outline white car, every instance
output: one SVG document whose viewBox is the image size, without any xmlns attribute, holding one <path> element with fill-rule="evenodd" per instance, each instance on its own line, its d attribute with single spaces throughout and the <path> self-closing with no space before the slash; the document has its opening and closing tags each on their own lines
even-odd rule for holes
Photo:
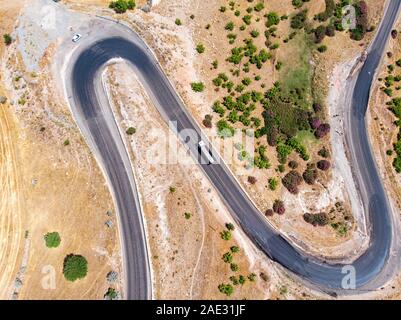
<svg viewBox="0 0 401 320">
<path fill-rule="evenodd" d="M 211 154 L 210 150 L 208 150 L 208 149 L 205 142 L 201 140 L 198 144 L 199 149 L 201 154 L 202 154 L 207 158 L 208 162 L 208 164 L 214 164 L 215 162 L 215 161 Z"/>
<path fill-rule="evenodd" d="M 80 34 L 75 34 L 72 39 L 73 42 L 78 42 L 82 37 L 82 35 Z"/>
</svg>

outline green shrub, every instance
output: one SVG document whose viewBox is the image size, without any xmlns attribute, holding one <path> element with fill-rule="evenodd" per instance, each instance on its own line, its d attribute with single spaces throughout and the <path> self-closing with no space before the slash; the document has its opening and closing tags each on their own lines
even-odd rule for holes
<svg viewBox="0 0 401 320">
<path fill-rule="evenodd" d="M 52 232 L 44 235 L 44 237 L 45 243 L 48 248 L 55 248 L 59 246 L 61 241 L 61 240 L 60 236 L 58 232 Z"/>
<path fill-rule="evenodd" d="M 248 277 L 249 281 L 254 282 L 255 282 L 257 277 L 255 273 L 252 273 L 248 275 Z"/>
<path fill-rule="evenodd" d="M 317 19 L 322 22 L 325 21 L 334 15 L 336 9 L 336 5 L 334 0 L 325 0 L 325 5 L 326 3 L 325 10 L 326 11 L 319 13 L 316 17 Z"/>
<path fill-rule="evenodd" d="M 116 13 L 124 13 L 128 10 L 133 10 L 135 7 L 136 6 L 135 1 L 131 0 L 125 1 L 127 0 L 118 0 L 110 2 L 109 7 L 109 8 L 113 9 Z"/>
<path fill-rule="evenodd" d="M 230 249 L 232 253 L 238 253 L 240 250 L 238 246 L 232 246 Z"/>
<path fill-rule="evenodd" d="M 326 212 L 322 212 L 320 213 L 315 214 L 305 213 L 303 216 L 304 220 L 308 223 L 312 224 L 314 226 L 323 226 L 327 225 L 330 221 L 330 219 Z"/>
<path fill-rule="evenodd" d="M 228 230 L 233 231 L 235 230 L 235 226 L 231 223 L 226 223 L 225 225 Z"/>
<path fill-rule="evenodd" d="M 232 263 L 233 259 L 232 253 L 231 252 L 227 252 L 223 254 L 222 259 L 225 263 Z"/>
<path fill-rule="evenodd" d="M 4 34 L 3 36 L 4 42 L 7 46 L 11 44 L 12 42 L 12 37 L 8 34 Z"/>
<path fill-rule="evenodd" d="M 227 241 L 231 239 L 232 237 L 232 236 L 231 232 L 227 230 L 223 230 L 220 234 L 220 235 L 222 239 Z"/>
<path fill-rule="evenodd" d="M 246 15 L 242 17 L 243 22 L 247 25 L 250 25 L 251 23 L 252 16 L 250 15 Z"/>
<path fill-rule="evenodd" d="M 191 85 L 192 90 L 195 92 L 203 92 L 204 88 L 204 84 L 201 82 L 192 82 Z"/>
<path fill-rule="evenodd" d="M 205 49 L 204 45 L 200 43 L 196 46 L 196 50 L 199 54 L 204 53 Z"/>
<path fill-rule="evenodd" d="M 239 266 L 235 263 L 231 263 L 230 266 L 231 271 L 236 272 L 239 270 Z"/>
<path fill-rule="evenodd" d="M 251 33 L 250 33 L 253 38 L 254 38 L 258 37 L 260 33 L 256 30 L 252 30 Z"/>
<path fill-rule="evenodd" d="M 226 30 L 233 31 L 234 27 L 234 23 L 231 21 L 227 23 L 225 27 Z"/>
<path fill-rule="evenodd" d="M 269 12 L 266 17 L 267 19 L 266 23 L 266 27 L 268 27 L 268 28 L 274 25 L 278 25 L 280 21 L 280 19 L 279 15 L 275 12 Z"/>
<path fill-rule="evenodd" d="M 220 292 L 228 296 L 231 296 L 234 291 L 234 289 L 232 285 L 230 284 L 225 284 L 223 283 L 219 285 L 218 288 Z"/>
<path fill-rule="evenodd" d="M 63 265 L 63 273 L 65 278 L 69 281 L 76 281 L 76 280 L 84 278 L 87 274 L 88 270 L 88 264 L 86 258 L 81 255 L 70 254 L 65 257 Z"/>
<path fill-rule="evenodd" d="M 109 287 L 107 291 L 104 295 L 104 298 L 107 300 L 117 300 L 119 296 L 118 292 L 113 288 Z"/>
<path fill-rule="evenodd" d="M 298 13 L 291 18 L 291 28 L 296 29 L 301 29 L 305 27 L 305 25 L 307 18 L 307 10 L 303 10 Z"/>
<path fill-rule="evenodd" d="M 275 191 L 277 189 L 278 183 L 277 179 L 273 178 L 269 178 L 269 180 L 268 181 L 270 190 Z"/>
<path fill-rule="evenodd" d="M 128 135 L 132 135 L 136 133 L 136 129 L 134 127 L 130 127 L 126 130 L 126 134 Z"/>
</svg>

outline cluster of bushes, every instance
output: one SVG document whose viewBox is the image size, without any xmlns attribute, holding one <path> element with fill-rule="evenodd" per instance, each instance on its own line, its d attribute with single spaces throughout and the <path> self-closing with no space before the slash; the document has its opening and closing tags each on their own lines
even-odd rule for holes
<svg viewBox="0 0 401 320">
<path fill-rule="evenodd" d="M 396 156 L 393 161 L 393 166 L 397 173 L 401 173 L 401 132 L 399 132 L 397 136 L 397 142 L 393 145 Z M 401 98 L 393 98 L 389 103 L 388 101 L 389 108 L 394 114 L 398 119 L 395 123 L 396 123 L 398 127 L 401 127 Z"/>
<path fill-rule="evenodd" d="M 230 276 L 229 279 L 232 283 L 222 283 L 218 285 L 218 290 L 225 295 L 230 296 L 234 291 L 234 286 L 240 285 L 244 285 L 247 279 L 251 282 L 256 281 L 256 274 L 250 273 L 247 277 L 240 274 L 238 277 L 234 275 Z M 234 260 L 235 254 L 240 253 L 240 248 L 234 244 L 227 253 L 226 251 L 222 256 L 222 260 L 229 265 L 232 272 L 239 272 L 239 266 Z M 221 233 L 223 240 L 231 240 L 231 232 L 235 229 L 233 223 L 225 223 L 226 229 Z M 227 234 L 228 232 L 230 235 L 228 238 L 223 236 L 223 234 Z"/>
<path fill-rule="evenodd" d="M 296 151 L 299 155 L 304 161 L 308 161 L 310 157 L 304 145 L 302 145 L 300 141 L 294 137 L 293 137 L 289 139 L 288 140 L 286 144 Z"/>
<path fill-rule="evenodd" d="M 131 0 L 118 0 L 110 2 L 109 7 L 109 8 L 113 9 L 116 13 L 124 13 L 128 10 L 133 10 L 135 7 L 136 6 L 135 1 Z"/>
<path fill-rule="evenodd" d="M 298 186 L 302 183 L 303 180 L 303 177 L 296 171 L 294 170 L 292 170 L 284 176 L 282 180 L 282 183 L 285 188 L 291 193 L 294 194 L 298 194 L 299 192 Z"/>
<path fill-rule="evenodd" d="M 223 138 L 228 138 L 234 136 L 235 132 L 235 128 L 228 124 L 226 120 L 225 120 L 222 119 L 217 122 L 217 127 L 218 135 Z"/>
<path fill-rule="evenodd" d="M 309 2 L 311 0 L 292 0 L 292 5 L 296 8 L 301 8 L 305 2 Z"/>
<path fill-rule="evenodd" d="M 307 213 L 306 212 L 303 216 L 304 220 L 308 223 L 312 224 L 314 226 L 324 226 L 330 223 L 330 219 L 327 213 L 323 212 L 315 214 Z"/>
<path fill-rule="evenodd" d="M 307 10 L 303 10 L 299 12 L 291 18 L 291 22 L 290 24 L 292 29 L 301 29 L 305 27 L 307 19 Z"/>
<path fill-rule="evenodd" d="M 356 28 L 352 30 L 351 31 L 351 38 L 358 41 L 363 39 L 365 35 L 368 30 L 368 9 L 367 5 L 365 1 L 359 1 L 358 3 L 354 5 L 355 9 L 356 9 L 357 15 Z"/>
<path fill-rule="evenodd" d="M 241 63 L 243 58 L 246 57 L 248 58 L 248 63 L 256 65 L 258 69 L 261 69 L 264 63 L 268 61 L 271 57 L 271 54 L 264 49 L 261 49 L 258 53 L 258 48 L 254 44 L 252 39 L 244 39 L 245 45 L 241 47 L 236 47 L 231 50 L 231 55 L 226 59 L 231 63 L 237 65 Z M 255 37 L 260 34 L 255 30 L 256 31 L 250 34 Z"/>
<path fill-rule="evenodd" d="M 320 13 L 315 16 L 315 20 L 316 19 L 322 22 L 326 21 L 334 15 L 336 9 L 336 5 L 334 0 L 325 0 L 325 11 Z"/>
<path fill-rule="evenodd" d="M 332 37 L 335 36 L 335 27 L 331 25 L 327 26 L 321 25 L 314 29 L 314 34 L 315 40 L 314 38 L 315 43 L 321 43 L 325 37 L 326 36 Z"/>
<path fill-rule="evenodd" d="M 260 146 L 259 148 L 258 146 L 257 152 L 253 160 L 253 165 L 260 169 L 269 169 L 271 166 L 270 162 L 266 155 L 266 147 L 264 146 Z"/>
<path fill-rule="evenodd" d="M 307 167 L 303 173 L 302 177 L 307 184 L 311 185 L 315 184 L 318 174 L 316 167 L 314 164 L 308 164 Z"/>
<path fill-rule="evenodd" d="M 218 286 L 218 290 L 222 293 L 228 296 L 231 296 L 233 294 L 234 290 L 233 286 L 230 284 L 226 284 L 222 283 Z"/>
<path fill-rule="evenodd" d="M 296 135 L 299 130 L 309 130 L 310 128 L 308 112 L 300 107 L 295 106 L 292 100 L 280 92 L 282 91 L 280 85 L 277 81 L 272 88 L 265 93 L 265 98 L 262 102 L 265 110 L 263 114 L 265 124 L 265 128 L 258 133 L 261 134 L 266 134 L 268 143 L 270 146 L 276 146 L 279 140 L 286 140 L 291 138 Z"/>
<path fill-rule="evenodd" d="M 319 139 L 320 139 L 327 135 L 330 131 L 330 125 L 328 123 L 324 123 L 320 125 L 319 126 L 315 131 L 315 137 Z"/>
<path fill-rule="evenodd" d="M 214 104 L 212 108 L 217 113 L 222 117 L 225 115 L 226 110 L 231 111 L 226 119 L 235 124 L 238 120 L 245 126 L 249 126 L 252 122 L 255 127 L 260 127 L 260 120 L 255 117 L 251 117 L 251 113 L 255 110 L 256 107 L 255 102 L 257 102 L 259 98 L 259 94 L 256 92 L 247 92 L 239 96 L 234 99 L 232 95 L 227 96 L 223 98 L 223 102 L 217 101 Z M 230 82 L 225 82 L 223 86 L 228 84 Z"/>
</svg>

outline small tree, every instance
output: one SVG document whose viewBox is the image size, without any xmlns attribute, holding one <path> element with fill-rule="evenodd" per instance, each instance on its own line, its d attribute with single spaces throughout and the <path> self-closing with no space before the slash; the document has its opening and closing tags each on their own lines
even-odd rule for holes
<svg viewBox="0 0 401 320">
<path fill-rule="evenodd" d="M 222 260 L 226 263 L 231 263 L 233 261 L 233 257 L 231 252 L 227 252 L 223 254 Z"/>
<path fill-rule="evenodd" d="M 231 223 L 226 223 L 225 225 L 227 229 L 231 231 L 235 230 L 235 226 Z"/>
<path fill-rule="evenodd" d="M 69 281 L 75 281 L 79 279 L 83 278 L 87 275 L 88 269 L 88 264 L 86 259 L 81 255 L 70 254 L 65 257 L 63 265 L 63 273 L 65 278 Z"/>
<path fill-rule="evenodd" d="M 126 134 L 131 135 L 132 135 L 136 133 L 136 129 L 134 127 L 130 127 L 126 130 Z"/>
<path fill-rule="evenodd" d="M 61 241 L 61 240 L 60 236 L 58 232 L 51 232 L 44 235 L 44 239 L 47 247 L 50 248 L 55 248 L 59 246 Z"/>
<path fill-rule="evenodd" d="M 4 34 L 3 36 L 4 42 L 7 46 L 11 44 L 12 42 L 12 37 L 8 34 Z"/>
<path fill-rule="evenodd" d="M 178 26 L 181 26 L 182 24 L 181 20 L 178 18 L 175 20 L 175 24 Z"/>
<path fill-rule="evenodd" d="M 233 31 L 234 29 L 234 23 L 231 21 L 227 23 L 225 27 L 226 30 Z"/>
<path fill-rule="evenodd" d="M 253 282 L 256 281 L 257 276 L 256 275 L 255 273 L 252 273 L 248 275 L 248 277 L 249 281 Z"/>
<path fill-rule="evenodd" d="M 203 44 L 201 43 L 199 43 L 196 47 L 196 51 L 200 54 L 204 52 L 205 50 L 205 48 Z"/>
<path fill-rule="evenodd" d="M 222 239 L 227 241 L 231 239 L 232 237 L 232 236 L 231 232 L 227 230 L 223 230 L 220 234 L 220 235 Z"/>
<path fill-rule="evenodd" d="M 231 295 L 234 291 L 234 289 L 232 285 L 230 284 L 225 284 L 223 283 L 219 285 L 218 288 L 220 292 L 228 296 L 232 296 Z"/>
<path fill-rule="evenodd" d="M 268 182 L 270 190 L 275 191 L 277 189 L 278 183 L 277 179 L 275 178 L 269 178 Z"/>
<path fill-rule="evenodd" d="M 192 90 L 195 92 L 203 92 L 204 88 L 204 84 L 201 82 L 192 82 L 191 85 Z"/>
<path fill-rule="evenodd" d="M 240 250 L 238 246 L 232 246 L 230 249 L 232 253 L 238 253 Z"/>
<path fill-rule="evenodd" d="M 117 300 L 119 297 L 119 295 L 117 291 L 113 288 L 109 287 L 106 293 L 104 294 L 104 298 L 107 300 Z"/>
</svg>

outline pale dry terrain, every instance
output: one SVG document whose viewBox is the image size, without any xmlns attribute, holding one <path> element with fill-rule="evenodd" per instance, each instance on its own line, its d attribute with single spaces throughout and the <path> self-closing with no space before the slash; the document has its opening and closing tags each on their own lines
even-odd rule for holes
<svg viewBox="0 0 401 320">
<path fill-rule="evenodd" d="M 387 48 L 388 55 L 384 56 L 380 67 L 377 73 L 377 78 L 382 80 L 376 80 L 372 87 L 371 99 L 367 113 L 367 120 L 369 127 L 371 141 L 380 173 L 383 179 L 385 188 L 389 194 L 390 202 L 396 214 L 396 218 L 401 219 L 400 213 L 401 207 L 401 191 L 400 193 L 401 179 L 400 174 L 396 172 L 392 164 L 394 159 L 395 151 L 392 156 L 387 154 L 387 150 L 393 150 L 393 144 L 397 142 L 397 136 L 399 132 L 399 127 L 395 124 L 396 118 L 392 112 L 388 109 L 387 102 L 391 100 L 382 90 L 384 86 L 385 78 L 389 75 L 387 66 L 393 64 L 401 58 L 401 39 L 399 34 L 401 30 L 401 19 L 398 19 L 394 29 L 398 31 L 398 35 L 395 39 L 390 37 L 389 44 Z M 384 288 L 381 297 L 387 299 L 400 299 L 401 275 L 399 275 L 394 280 Z M 399 75 L 399 68 L 397 66 L 393 76 Z M 394 97 L 400 97 L 398 90 L 394 90 Z M 399 86 L 396 82 L 395 87 Z"/>
<path fill-rule="evenodd" d="M 2 205 L 2 228 L 14 228 L 15 234 L 2 243 L 14 255 L 1 260 L 0 268 L 7 270 L 0 279 L 9 288 L 4 297 L 11 298 L 16 276 L 21 277 L 23 285 L 18 291 L 18 298 L 70 298 L 101 299 L 108 286 L 104 275 L 112 269 L 122 273 L 115 214 L 110 196 L 101 172 L 81 137 L 60 92 L 52 89 L 51 61 L 57 45 L 54 40 L 39 60 L 40 71 L 26 72 L 15 44 L 8 47 L 3 55 L 2 66 L 5 72 L 0 80 L 7 85 L 10 106 L 0 105 L 9 114 L 0 127 L 10 134 L 2 136 L 3 155 L 0 159 L 10 168 L 0 176 L 8 199 L 20 199 Z M 108 75 L 109 86 L 113 94 L 114 109 L 131 156 L 141 196 L 150 248 L 155 298 L 187 299 L 192 298 L 225 298 L 216 287 L 221 283 L 230 283 L 229 276 L 254 273 L 258 276 L 255 284 L 247 280 L 243 286 L 236 286 L 231 298 L 278 299 L 311 299 L 324 296 L 310 291 L 294 281 L 256 249 L 238 228 L 233 232 L 233 239 L 229 241 L 221 240 L 220 233 L 230 219 L 227 210 L 198 167 L 180 164 L 166 165 L 152 164 L 147 157 L 158 136 L 167 136 L 168 129 L 138 84 L 134 76 L 120 65 L 110 67 Z M 128 21 L 148 42 L 196 120 L 201 122 L 205 114 L 211 113 L 211 104 L 220 94 L 209 84 L 216 74 L 209 64 L 216 58 L 226 58 L 227 39 L 224 27 L 228 18 L 217 11 L 224 1 L 163 1 L 148 14 L 140 10 L 124 15 L 114 15 L 107 7 L 108 1 L 87 1 L 71 0 L 63 2 L 75 10 L 92 14 L 108 15 Z M 263 172 L 252 172 L 259 182 L 252 187 L 247 181 L 248 171 L 244 175 L 240 164 L 234 163 L 231 167 L 248 192 L 262 211 L 271 206 L 274 199 L 283 198 L 287 208 L 285 216 L 274 216 L 270 221 L 288 236 L 312 252 L 338 257 L 356 246 L 343 247 L 355 237 L 352 230 L 344 237 L 339 236 L 331 227 L 317 228 L 305 223 L 302 218 L 302 213 L 330 208 L 337 201 L 348 203 L 344 182 L 340 183 L 334 169 L 330 174 L 322 176 L 316 186 L 303 188 L 299 196 L 291 195 L 281 187 L 275 193 L 267 189 L 267 178 L 277 176 L 275 158 L 271 156 L 272 168 Z M 321 87 L 323 100 L 326 96 L 331 72 L 337 63 L 351 59 L 362 52 L 372 34 L 363 42 L 353 43 L 346 34 L 338 34 L 335 38 L 325 39 L 329 50 L 323 55 L 313 55 L 313 62 L 316 66 L 315 83 Z M 89 260 L 89 272 L 86 278 L 75 283 L 67 283 L 61 275 L 62 259 L 71 252 L 83 254 Z M 58 249 L 49 249 L 44 246 L 43 234 L 49 231 L 58 231 L 63 239 Z M 233 256 L 239 267 L 239 272 L 231 272 L 229 264 L 222 261 L 222 255 L 233 245 L 238 245 L 241 251 Z M 54 267 L 56 272 L 56 290 L 45 290 L 41 284 L 47 266 Z M 275 10 L 282 14 L 292 12 L 291 0 L 268 2 L 268 10 Z M 376 24 L 382 12 L 383 1 L 369 0 L 371 24 Z M 279 76 L 273 65 L 261 76 L 268 89 Z M 273 61 L 286 61 L 285 68 L 292 66 L 292 51 L 279 50 Z M 208 84 L 204 93 L 195 95 L 188 84 L 200 80 Z M 325 1 L 317 0 L 306 4 L 310 9 L 310 16 L 323 10 Z M 277 32 L 281 38 L 288 32 L 288 23 L 281 23 Z M 208 48 L 204 54 L 198 55 L 194 49 L 200 41 Z M 312 140 L 308 146 L 314 155 L 321 147 Z M 137 128 L 134 136 L 126 136 L 125 131 L 129 126 Z M 9 19 L 7 27 L 6 32 L 12 32 L 15 19 Z M 112 220 L 114 226 L 109 229 L 104 225 L 107 220 Z M 180 27 L 174 23 L 176 17 L 183 21 Z M 247 6 L 245 1 L 240 3 L 242 12 Z M 205 130 L 210 135 L 215 137 L 215 130 Z M 14 10 L 17 17 L 19 8 L 13 2 Z M 230 67 L 220 61 L 224 71 Z M 105 215 L 108 210 L 114 211 L 112 216 Z M 121 283 L 117 283 L 116 288 L 121 291 Z M 268 153 L 273 155 L 275 150 L 269 149 Z"/>
<path fill-rule="evenodd" d="M 13 31 L 17 23 L 16 19 L 25 1 L 16 1 L 8 4 L 2 2 L 0 10 L 5 10 L 7 14 L 2 13 L 1 31 L 10 33 L 14 40 L 10 46 L 4 47 L 2 41 L 1 80 L 3 93 L 8 99 L 6 104 L 0 105 L 1 149 L 1 184 L 2 188 L 1 223 L 0 277 L 1 285 L 1 299 L 102 299 L 109 285 L 121 291 L 121 277 L 112 285 L 107 283 L 106 274 L 113 269 L 121 275 L 121 262 L 116 219 L 111 198 L 103 176 L 87 147 L 83 141 L 77 128 L 62 97 L 50 84 L 54 80 L 50 72 L 52 48 L 47 48 L 45 55 L 39 58 L 39 68 L 33 72 L 26 72 L 18 47 L 22 42 Z M 65 280 L 62 274 L 64 256 L 71 253 L 82 254 L 88 261 L 88 274 L 85 279 L 72 283 Z M 47 248 L 43 237 L 46 233 L 58 231 L 62 239 L 60 246 L 53 249 Z M 109 220 L 115 224 L 109 229 L 104 223 Z M 40 19 L 41 13 L 30 10 Z M 112 212 L 111 216 L 105 215 L 108 210 Z M 29 26 L 24 30 L 29 34 Z"/>
<path fill-rule="evenodd" d="M 245 1 L 237 2 L 236 9 L 241 11 L 240 17 L 235 17 L 225 1 L 214 1 L 203 3 L 196 1 L 163 1 L 148 14 L 139 12 L 113 16 L 127 21 L 142 35 L 153 50 L 194 117 L 200 124 L 206 114 L 212 114 L 215 120 L 219 117 L 210 110 L 214 101 L 223 96 L 221 90 L 217 91 L 211 82 L 219 71 L 228 74 L 232 65 L 225 62 L 231 47 L 227 45 L 227 31 L 223 29 L 229 20 L 235 21 L 237 26 L 249 3 Z M 302 185 L 300 194 L 296 196 L 292 195 L 280 185 L 275 192 L 268 189 L 268 178 L 274 177 L 280 180 L 282 176 L 276 172 L 277 162 L 274 148 L 268 147 L 267 154 L 272 167 L 268 170 L 244 170 L 244 163 L 237 161 L 237 153 L 231 155 L 230 167 L 262 212 L 271 207 L 274 200 L 280 198 L 284 200 L 286 207 L 286 215 L 269 218 L 270 222 L 299 245 L 314 253 L 330 257 L 341 257 L 363 248 L 362 243 L 366 238 L 362 231 L 355 233 L 356 225 L 352 223 L 345 235 L 341 235 L 330 226 L 316 228 L 306 223 L 302 217 L 303 213 L 308 212 L 332 211 L 335 203 L 343 203 L 347 217 L 351 214 L 347 190 L 344 182 L 346 177 L 340 177 L 335 164 L 329 174 L 321 174 L 315 186 Z M 347 33 L 338 33 L 332 38 L 326 37 L 323 43 L 329 47 L 325 54 L 312 53 L 309 61 L 314 67 L 313 83 L 320 95 L 319 99 L 325 102 L 328 91 L 330 75 L 335 65 L 343 61 L 347 61 L 362 53 L 375 33 L 368 34 L 364 40 L 359 42 L 352 41 Z M 277 50 L 271 66 L 264 66 L 260 74 L 253 65 L 249 74 L 251 78 L 257 74 L 261 76 L 261 80 L 250 85 L 248 89 L 257 89 L 259 81 L 268 88 L 299 63 L 298 59 L 303 55 L 302 41 L 296 37 L 285 49 Z M 328 137 L 319 143 L 310 133 L 301 138 L 307 143 L 312 162 L 318 160 L 316 153 L 325 144 L 330 149 Z M 291 0 L 277 2 L 273 1 L 265 2 L 266 12 L 275 11 L 282 15 L 294 12 Z M 384 2 L 376 0 L 367 1 L 369 8 L 369 17 L 371 25 L 377 26 L 383 11 Z M 317 0 L 304 4 L 305 8 L 309 8 L 308 17 L 324 10 L 324 0 Z M 283 21 L 277 27 L 277 39 L 282 40 L 289 32 L 289 22 Z M 205 85 L 205 90 L 202 94 L 192 92 L 190 85 L 194 81 L 202 81 Z M 212 140 L 216 141 L 216 129 L 203 128 Z M 285 61 L 283 70 L 280 74 L 273 66 L 278 61 Z M 206 48 L 204 53 L 198 54 L 195 48 L 201 42 Z M 218 72 L 211 67 L 211 62 L 216 59 L 220 62 Z M 246 180 L 250 175 L 256 177 L 258 182 L 253 186 Z M 262 47 L 264 37 L 260 36 L 253 41 Z M 218 9 L 223 5 L 227 6 L 227 11 L 222 14 Z M 254 26 L 263 27 L 264 18 Z M 183 25 L 176 26 L 175 21 L 178 17 Z M 298 160 L 294 153 L 288 160 Z M 253 114 L 257 115 L 261 113 L 261 109 L 256 109 Z M 306 165 L 300 162 L 300 173 Z M 263 144 L 264 140 L 255 142 Z"/>
<path fill-rule="evenodd" d="M 233 239 L 229 241 L 222 240 L 219 233 L 225 229 L 225 223 L 232 222 L 227 211 L 218 196 L 196 164 L 191 163 L 191 156 L 187 154 L 174 135 L 168 128 L 138 82 L 135 76 L 123 62 L 110 67 L 104 77 L 107 81 L 113 101 L 113 108 L 130 153 L 144 210 L 153 268 L 154 296 L 158 299 L 216 299 L 225 297 L 216 289 L 220 283 L 229 283 L 229 277 L 242 275 L 247 276 L 252 272 L 258 275 L 257 281 L 253 283 L 249 281 L 242 286 L 236 287 L 232 299 L 260 299 L 269 297 L 269 291 L 277 285 L 277 280 L 272 279 L 273 271 L 261 267 L 272 263 L 260 261 L 261 254 L 253 248 L 239 231 L 233 230 Z M 239 265 L 239 271 L 235 272 L 230 271 L 230 264 L 223 262 L 222 257 L 234 245 L 240 246 L 240 252 L 235 254 L 233 262 Z M 135 135 L 129 136 L 124 131 L 131 126 L 136 128 Z M 260 279 L 261 271 L 267 276 L 265 280 Z M 177 146 L 178 152 L 171 148 Z"/>
</svg>

